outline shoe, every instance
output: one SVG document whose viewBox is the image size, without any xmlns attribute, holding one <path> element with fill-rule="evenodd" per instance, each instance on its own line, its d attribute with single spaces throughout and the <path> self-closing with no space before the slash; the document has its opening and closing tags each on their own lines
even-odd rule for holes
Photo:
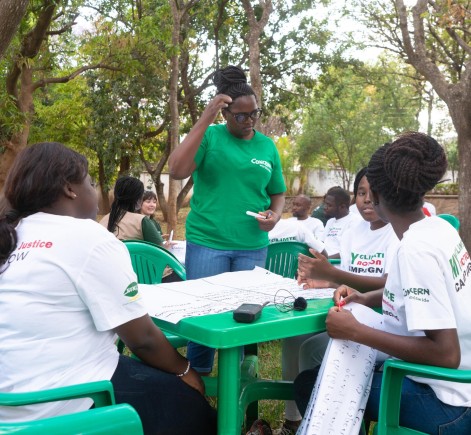
<svg viewBox="0 0 471 435">
<path fill-rule="evenodd" d="M 273 435 L 272 431 L 268 422 L 262 419 L 259 419 L 254 421 L 246 435 Z"/>
<path fill-rule="evenodd" d="M 299 424 L 295 425 L 290 425 L 285 422 L 282 427 L 273 431 L 273 435 L 296 435 L 297 430 L 299 426 Z"/>
<path fill-rule="evenodd" d="M 273 431 L 273 435 L 294 435 L 296 434 L 296 430 L 293 431 L 292 429 L 285 427 L 287 426 L 282 426 L 282 427 Z"/>
</svg>

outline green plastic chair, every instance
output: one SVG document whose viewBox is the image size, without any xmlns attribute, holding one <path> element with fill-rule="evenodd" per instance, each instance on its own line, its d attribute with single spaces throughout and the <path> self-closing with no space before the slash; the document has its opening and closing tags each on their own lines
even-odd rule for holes
<svg viewBox="0 0 471 435">
<path fill-rule="evenodd" d="M 162 282 L 162 276 L 166 266 L 170 267 L 182 280 L 186 280 L 186 272 L 185 268 L 177 259 L 174 255 L 164 248 L 149 242 L 138 240 L 125 240 L 123 242 L 129 251 L 133 268 L 138 278 L 138 283 L 145 284 L 158 284 Z M 177 348 L 186 346 L 188 340 L 173 334 L 163 331 L 166 337 L 173 347 Z M 120 353 L 124 352 L 124 343 L 119 339 L 117 346 Z"/>
<path fill-rule="evenodd" d="M 422 432 L 399 426 L 399 419 L 401 395 L 403 378 L 407 375 L 411 375 L 419 377 L 465 383 L 471 383 L 471 370 L 461 370 L 416 364 L 399 360 L 387 359 L 384 365 L 378 421 L 375 427 L 374 435 L 414 435 L 420 434 L 427 435 Z"/>
<path fill-rule="evenodd" d="M 128 404 L 115 405 L 113 387 L 110 381 L 99 381 L 34 392 L 8 393 L 0 393 L 0 406 L 18 406 L 88 397 L 93 400 L 95 408 L 86 411 L 38 420 L 12 423 L 0 422 L 0 434 L 41 434 L 68 435 L 73 432 L 87 435 L 102 434 L 119 435 L 123 433 L 134 435 L 139 435 L 143 434 L 141 421 L 136 411 Z"/>
<path fill-rule="evenodd" d="M 125 240 L 123 242 L 126 246 L 130 254 L 133 268 L 138 278 L 138 282 L 144 284 L 157 284 L 162 282 L 162 276 L 166 266 L 170 267 L 182 280 L 186 280 L 186 272 L 185 268 L 172 253 L 162 247 L 149 242 L 138 240 Z"/>
<path fill-rule="evenodd" d="M 460 226 L 460 222 L 458 218 L 455 216 L 451 214 L 438 214 L 437 216 L 445 220 L 451 224 L 456 230 L 459 230 Z"/>
<path fill-rule="evenodd" d="M 298 266 L 298 256 L 300 253 L 312 257 L 312 255 L 309 251 L 308 245 L 300 242 L 280 242 L 276 243 L 268 244 L 268 250 L 265 268 L 272 272 L 288 278 L 294 278 L 296 274 Z"/>
</svg>

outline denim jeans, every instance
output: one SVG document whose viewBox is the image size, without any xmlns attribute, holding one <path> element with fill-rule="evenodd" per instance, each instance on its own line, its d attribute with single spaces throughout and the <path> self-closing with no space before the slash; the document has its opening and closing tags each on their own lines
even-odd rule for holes
<svg viewBox="0 0 471 435">
<path fill-rule="evenodd" d="M 471 434 L 471 408 L 448 405 L 439 400 L 429 385 L 416 382 L 408 378 L 404 378 L 402 389 L 400 412 L 400 425 L 432 435 L 464 435 Z M 320 367 L 302 372 L 296 379 L 294 385 L 296 402 L 300 412 L 304 415 Z M 372 386 L 364 417 L 366 422 L 378 420 L 379 402 L 382 379 L 382 372 L 376 371 L 373 376 Z"/>
<path fill-rule="evenodd" d="M 111 379 L 114 388 L 116 403 L 127 403 L 135 408 L 141 419 L 145 434 L 160 435 L 216 434 L 217 429 L 217 417 L 216 412 L 199 392 L 190 387 L 175 375 L 164 372 L 146 365 L 139 361 L 120 355 L 119 363 Z"/>
<path fill-rule="evenodd" d="M 267 247 L 256 250 L 219 250 L 192 243 L 187 241 L 185 263 L 187 279 L 197 279 L 215 275 L 226 272 L 251 270 L 256 266 L 265 267 L 267 251 Z M 214 361 L 215 349 L 210 348 L 189 341 L 187 351 L 187 356 L 192 366 L 197 372 L 207 373 L 211 372 Z"/>
</svg>

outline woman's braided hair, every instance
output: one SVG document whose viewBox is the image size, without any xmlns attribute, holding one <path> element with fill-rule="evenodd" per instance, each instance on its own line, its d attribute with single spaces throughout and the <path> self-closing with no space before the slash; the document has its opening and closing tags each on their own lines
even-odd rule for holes
<svg viewBox="0 0 471 435">
<path fill-rule="evenodd" d="M 127 212 L 135 212 L 139 201 L 142 199 L 144 191 L 144 185 L 139 179 L 129 176 L 123 176 L 116 181 L 114 192 L 114 200 L 112 204 L 107 228 L 110 232 L 114 232 L 118 224 Z"/>
<path fill-rule="evenodd" d="M 372 156 L 368 166 L 367 177 L 372 191 L 381 195 L 386 203 L 393 209 L 399 211 L 412 211 L 422 207 L 424 194 L 433 188 L 442 178 L 447 168 L 447 161 L 445 153 L 441 145 L 434 139 L 428 135 L 416 132 L 409 132 L 402 135 L 392 143 L 388 143 L 379 148 Z"/>
<path fill-rule="evenodd" d="M 240 67 L 234 66 L 228 66 L 224 68 L 216 70 L 213 76 L 213 82 L 217 89 L 216 94 L 224 94 L 230 96 L 234 100 L 239 97 L 255 95 L 254 91 L 251 86 L 247 82 L 247 78 L 244 72 Z"/>
</svg>

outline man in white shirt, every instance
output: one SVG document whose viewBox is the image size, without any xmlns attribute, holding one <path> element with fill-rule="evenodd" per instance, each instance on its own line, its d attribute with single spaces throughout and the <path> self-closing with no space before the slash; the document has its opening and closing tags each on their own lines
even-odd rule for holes
<svg viewBox="0 0 471 435">
<path fill-rule="evenodd" d="M 294 220 L 300 223 L 306 227 L 310 231 L 311 231 L 316 239 L 321 240 L 323 239 L 324 230 L 324 226 L 321 220 L 310 216 L 311 200 L 307 195 L 302 194 L 295 197 L 292 204 L 292 213 L 293 217 L 288 220 Z"/>
<path fill-rule="evenodd" d="M 326 223 L 323 239 L 329 258 L 340 258 L 340 242 L 343 232 L 351 225 L 355 222 L 361 220 L 361 215 L 354 213 L 349 213 L 350 199 L 350 195 L 348 191 L 338 186 L 329 189 L 324 200 L 324 213 L 331 218 Z"/>
<path fill-rule="evenodd" d="M 268 233 L 269 243 L 286 242 L 290 242 L 295 241 L 305 243 L 310 247 L 326 255 L 325 247 L 323 242 L 315 238 L 313 234 L 303 225 L 296 219 L 280 219 L 273 229 Z"/>
</svg>

